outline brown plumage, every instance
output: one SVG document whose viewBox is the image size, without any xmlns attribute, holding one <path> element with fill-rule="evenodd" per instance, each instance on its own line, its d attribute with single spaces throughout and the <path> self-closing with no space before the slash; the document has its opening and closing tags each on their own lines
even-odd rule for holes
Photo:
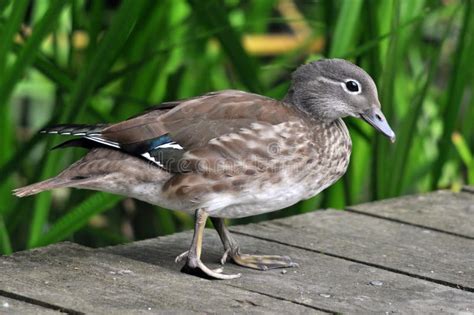
<svg viewBox="0 0 474 315">
<path fill-rule="evenodd" d="M 238 247 L 222 223 L 222 218 L 243 217 L 280 209 L 313 196 L 332 184 L 344 174 L 348 166 L 351 149 L 351 140 L 342 118 L 349 115 L 363 118 L 393 140 L 394 135 L 381 113 L 375 86 L 372 80 L 362 69 L 342 60 L 324 60 L 299 67 L 293 76 L 293 83 L 287 96 L 281 101 L 254 94 L 232 90 L 220 91 L 181 101 L 167 103 L 146 113 L 116 124 L 87 126 L 79 125 L 62 125 L 50 128 L 44 132 L 77 135 L 83 137 L 66 143 L 62 146 L 83 146 L 90 150 L 87 155 L 54 178 L 15 190 L 15 194 L 20 197 L 59 187 L 72 187 L 105 191 L 135 198 L 171 209 L 196 213 L 195 237 L 190 251 L 177 258 L 187 258 L 186 269 L 194 272 L 199 271 L 210 277 L 224 279 L 235 277 L 210 270 L 200 261 L 200 236 L 207 217 L 211 217 L 226 249 L 223 262 L 228 256 L 241 265 L 259 269 L 294 266 L 289 257 L 241 255 Z"/>
</svg>

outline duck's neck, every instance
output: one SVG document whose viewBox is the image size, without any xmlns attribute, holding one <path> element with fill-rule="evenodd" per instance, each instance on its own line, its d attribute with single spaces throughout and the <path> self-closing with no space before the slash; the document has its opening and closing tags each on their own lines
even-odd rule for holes
<svg viewBox="0 0 474 315">
<path fill-rule="evenodd" d="M 322 115 L 318 115 L 314 110 L 312 111 L 307 108 L 307 106 L 304 106 L 302 101 L 298 98 L 296 94 L 292 88 L 290 88 L 285 96 L 282 100 L 283 103 L 296 109 L 300 112 L 306 117 L 319 122 L 324 123 L 330 124 L 335 122 L 339 118 L 331 118 L 331 119 Z"/>
</svg>

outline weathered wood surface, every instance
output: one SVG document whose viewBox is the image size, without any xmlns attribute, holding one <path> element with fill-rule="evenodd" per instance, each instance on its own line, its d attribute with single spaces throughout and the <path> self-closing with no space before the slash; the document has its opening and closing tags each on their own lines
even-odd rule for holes
<svg viewBox="0 0 474 315">
<path fill-rule="evenodd" d="M 189 247 L 192 235 L 190 231 L 120 246 L 94 250 L 71 243 L 63 243 L 0 258 L 0 314 L 21 314 L 28 313 L 51 314 L 62 312 L 74 314 L 187 313 L 349 313 L 361 314 L 374 313 L 433 313 L 474 314 L 474 228 L 474 215 L 469 215 L 474 201 L 474 193 L 465 190 L 461 193 L 439 192 L 355 206 L 349 211 L 326 210 L 263 223 L 231 227 L 245 253 L 290 255 L 300 264 L 299 268 L 283 270 L 257 271 L 226 264 L 224 270 L 228 273 L 243 273 L 240 279 L 225 281 L 209 281 L 180 273 L 181 264 L 174 264 L 174 258 Z M 203 260 L 211 267 L 217 267 L 223 249 L 214 231 L 206 230 Z"/>
<path fill-rule="evenodd" d="M 421 228 L 368 216 L 334 210 L 318 212 L 262 223 L 257 226 L 253 224 L 233 228 L 231 230 L 265 239 L 269 239 L 290 245 L 365 264 L 429 279 L 433 281 L 445 282 L 453 286 L 460 285 L 474 290 L 474 241 Z"/>
<path fill-rule="evenodd" d="M 469 188 L 465 187 L 466 192 L 455 193 L 447 191 L 439 191 L 431 193 L 392 199 L 348 207 L 348 210 L 407 223 L 428 228 L 439 231 L 474 239 L 473 216 L 474 218 L 474 190 L 471 186 L 472 192 L 468 192 Z"/>
<path fill-rule="evenodd" d="M 21 314 L 27 314 L 50 315 L 60 315 L 62 312 L 54 310 L 37 306 L 20 300 L 14 299 L 9 298 L 4 296 L 0 296 L 0 314 L 6 314 L 10 313 Z"/>
<path fill-rule="evenodd" d="M 229 311 L 242 310 L 277 312 L 281 309 L 290 312 L 304 312 L 305 308 L 294 303 L 274 299 L 261 294 L 227 286 L 223 283 L 210 281 L 183 275 L 178 272 L 170 272 L 165 268 L 94 250 L 70 243 L 63 243 L 44 248 L 16 254 L 2 259 L 2 271 L 0 278 L 2 290 L 48 303 L 51 308 L 61 309 L 67 313 L 116 314 L 136 314 L 175 311 L 197 312 L 219 310 Z"/>
</svg>

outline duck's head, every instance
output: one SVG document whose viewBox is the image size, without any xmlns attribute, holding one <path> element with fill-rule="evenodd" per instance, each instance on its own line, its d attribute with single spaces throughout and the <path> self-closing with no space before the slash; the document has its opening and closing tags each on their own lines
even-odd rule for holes
<svg viewBox="0 0 474 315">
<path fill-rule="evenodd" d="M 372 78 L 361 68 L 347 61 L 340 59 L 323 59 L 300 66 L 293 74 L 291 87 L 284 101 L 289 102 L 313 117 L 325 121 L 330 121 L 349 116 L 361 118 L 387 137 L 394 143 L 395 135 L 382 112 L 376 86 Z"/>
</svg>

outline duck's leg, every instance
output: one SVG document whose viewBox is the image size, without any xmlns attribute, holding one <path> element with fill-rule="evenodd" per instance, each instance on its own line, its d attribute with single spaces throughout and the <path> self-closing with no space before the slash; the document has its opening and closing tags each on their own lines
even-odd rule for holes
<svg viewBox="0 0 474 315">
<path fill-rule="evenodd" d="M 195 275 L 202 276 L 213 279 L 232 279 L 240 277 L 240 274 L 236 274 L 230 275 L 222 274 L 222 268 L 217 270 L 211 270 L 201 262 L 201 257 L 203 234 L 208 215 L 204 209 L 199 209 L 195 211 L 195 226 L 193 238 L 190 250 L 178 256 L 176 259 L 177 262 L 186 257 L 187 257 L 186 263 L 181 270 L 183 272 Z"/>
<path fill-rule="evenodd" d="M 296 267 L 299 265 L 293 262 L 290 257 L 286 256 L 270 255 L 250 255 L 241 253 L 239 246 L 226 227 L 222 218 L 211 218 L 212 223 L 217 231 L 224 246 L 225 251 L 220 263 L 225 264 L 228 258 L 231 258 L 234 263 L 246 267 L 259 270 L 265 270 L 279 268 Z"/>
</svg>

